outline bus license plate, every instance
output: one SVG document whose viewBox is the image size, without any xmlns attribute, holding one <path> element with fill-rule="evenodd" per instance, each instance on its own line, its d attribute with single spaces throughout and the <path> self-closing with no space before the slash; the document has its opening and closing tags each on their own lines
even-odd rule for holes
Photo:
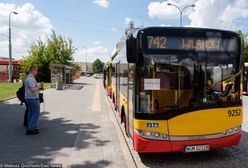
<svg viewBox="0 0 248 168">
<path fill-rule="evenodd" d="M 209 151 L 209 145 L 196 145 L 192 146 L 185 146 L 185 151 L 184 149 L 185 153 L 193 152 L 196 152 Z"/>
</svg>

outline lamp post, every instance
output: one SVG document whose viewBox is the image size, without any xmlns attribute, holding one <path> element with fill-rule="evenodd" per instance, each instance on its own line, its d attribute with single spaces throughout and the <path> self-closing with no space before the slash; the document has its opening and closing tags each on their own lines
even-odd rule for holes
<svg viewBox="0 0 248 168">
<path fill-rule="evenodd" d="M 180 9 L 179 6 L 175 5 L 177 4 L 167 3 L 167 5 L 176 7 L 179 11 L 180 13 L 180 27 L 182 27 L 182 15 L 184 10 L 189 7 L 193 7 L 192 8 L 196 6 L 194 4 L 185 6 L 185 7 L 182 8 L 184 9 Z"/>
<path fill-rule="evenodd" d="M 17 12 L 13 11 L 11 11 L 9 15 L 9 82 L 12 82 L 12 52 L 11 37 L 11 15 L 12 13 L 15 14 L 19 14 Z"/>
<path fill-rule="evenodd" d="M 83 46 L 83 47 L 85 50 L 85 69 L 86 67 L 85 72 L 85 77 L 87 74 L 87 48 Z"/>
</svg>

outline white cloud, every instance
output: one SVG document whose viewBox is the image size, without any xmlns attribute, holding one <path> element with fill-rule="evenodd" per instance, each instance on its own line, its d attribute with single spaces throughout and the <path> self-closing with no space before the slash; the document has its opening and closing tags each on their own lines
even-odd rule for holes
<svg viewBox="0 0 248 168">
<path fill-rule="evenodd" d="M 94 41 L 93 44 L 98 46 L 102 44 L 102 42 L 98 40 L 96 41 Z"/>
<path fill-rule="evenodd" d="M 1 24 L 0 33 L 3 36 L 0 36 L 0 55 L 8 58 L 8 23 L 9 25 L 8 19 L 10 11 L 15 11 L 19 13 L 16 15 L 11 13 L 12 47 L 13 58 L 18 59 L 22 58 L 22 56 L 27 56 L 28 51 L 32 43 L 36 42 L 39 38 L 43 39 L 50 34 L 52 29 L 54 29 L 48 18 L 38 11 L 35 8 L 31 3 L 26 3 L 21 6 L 17 6 L 13 4 L 0 3 L 0 26 Z M 7 38 L 4 37 L 7 36 Z"/>
<path fill-rule="evenodd" d="M 109 4 L 108 0 L 94 0 L 93 3 L 97 4 L 104 8 L 108 8 Z"/>
<path fill-rule="evenodd" d="M 111 30 L 115 32 L 119 30 L 115 27 L 112 27 Z"/>
<path fill-rule="evenodd" d="M 110 58 L 109 51 L 107 48 L 102 45 L 99 45 L 99 46 L 88 48 L 81 48 L 77 50 L 76 51 L 74 55 L 74 60 L 77 62 L 85 62 L 86 60 L 86 54 L 87 56 L 87 62 L 92 62 L 96 60 L 98 57 L 101 61 L 105 62 L 109 61 Z"/>
<path fill-rule="evenodd" d="M 244 20 L 248 18 L 248 0 L 237 0 L 231 3 L 230 2 L 229 0 L 213 0 L 209 1 L 199 0 L 196 3 L 195 11 L 189 15 L 189 20 L 190 18 L 191 22 L 190 26 L 201 27 L 205 27 L 218 28 L 236 30 L 241 28 L 243 22 L 244 24 Z"/>
<path fill-rule="evenodd" d="M 162 24 L 158 26 L 162 27 L 171 27 L 173 25 L 165 24 Z"/>
<path fill-rule="evenodd" d="M 151 2 L 148 7 L 148 14 L 151 18 L 166 19 L 170 19 L 175 18 L 177 17 L 177 13 L 176 13 L 175 9 L 172 8 L 168 6 L 166 1 L 165 1 L 161 3 L 159 2 Z"/>
<path fill-rule="evenodd" d="M 208 27 L 213 28 L 228 29 L 235 30 L 240 29 L 242 30 L 247 23 L 248 13 L 248 0 L 236 0 L 232 1 L 228 0 L 208 0 L 210 1 L 202 0 L 187 0 L 183 1 L 177 0 L 168 0 L 170 1 L 158 2 L 151 2 L 148 6 L 148 14 L 151 18 L 155 18 L 163 20 L 168 19 L 179 19 L 179 11 L 176 7 L 167 5 L 168 2 L 178 5 L 181 9 L 187 5 L 195 4 L 195 6 L 192 10 L 186 9 L 182 14 L 188 16 L 190 24 L 186 26 L 201 27 Z"/>
<path fill-rule="evenodd" d="M 161 2 L 151 2 L 148 6 L 148 15 L 152 18 L 157 18 L 162 20 L 165 19 L 174 19 L 179 18 L 180 14 L 178 9 L 174 6 L 169 6 L 168 3 L 171 3 L 176 5 L 180 7 L 180 8 L 186 5 L 190 5 L 194 3 L 196 1 L 194 0 L 186 0 L 182 1 L 178 0 L 168 0 L 170 1 L 166 1 L 159 3 Z M 186 13 L 182 13 L 185 14 L 187 13 L 187 10 L 186 9 Z"/>
</svg>

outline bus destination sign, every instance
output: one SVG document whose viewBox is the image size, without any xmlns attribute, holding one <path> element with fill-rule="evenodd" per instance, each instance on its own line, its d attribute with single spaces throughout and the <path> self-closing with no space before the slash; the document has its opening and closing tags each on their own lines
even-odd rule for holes
<svg viewBox="0 0 248 168">
<path fill-rule="evenodd" d="M 220 50 L 220 39 L 216 39 L 212 38 L 208 39 L 194 39 L 186 38 L 188 39 L 183 38 L 182 41 L 182 48 L 185 49 L 190 49 L 203 50 L 207 49 L 205 50 Z"/>
<path fill-rule="evenodd" d="M 183 50 L 187 50 L 206 51 L 221 51 L 237 49 L 235 45 L 231 45 L 236 43 L 234 39 L 230 39 L 212 38 L 206 38 L 186 37 L 176 37 L 158 36 L 147 36 L 147 49 L 168 49 Z"/>
</svg>

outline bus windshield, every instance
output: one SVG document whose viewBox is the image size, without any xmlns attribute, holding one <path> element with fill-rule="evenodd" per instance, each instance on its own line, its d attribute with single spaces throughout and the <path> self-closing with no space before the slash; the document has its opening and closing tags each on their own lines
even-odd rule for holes
<svg viewBox="0 0 248 168">
<path fill-rule="evenodd" d="M 154 55 L 144 56 L 144 63 L 141 65 L 137 65 L 138 74 L 138 79 L 137 110 L 138 113 L 160 113 L 192 111 L 197 109 L 201 109 L 214 107 L 239 105 L 241 101 L 240 98 L 240 76 L 238 56 L 239 55 L 231 53 L 184 52 L 180 54 L 160 55 Z"/>
</svg>

